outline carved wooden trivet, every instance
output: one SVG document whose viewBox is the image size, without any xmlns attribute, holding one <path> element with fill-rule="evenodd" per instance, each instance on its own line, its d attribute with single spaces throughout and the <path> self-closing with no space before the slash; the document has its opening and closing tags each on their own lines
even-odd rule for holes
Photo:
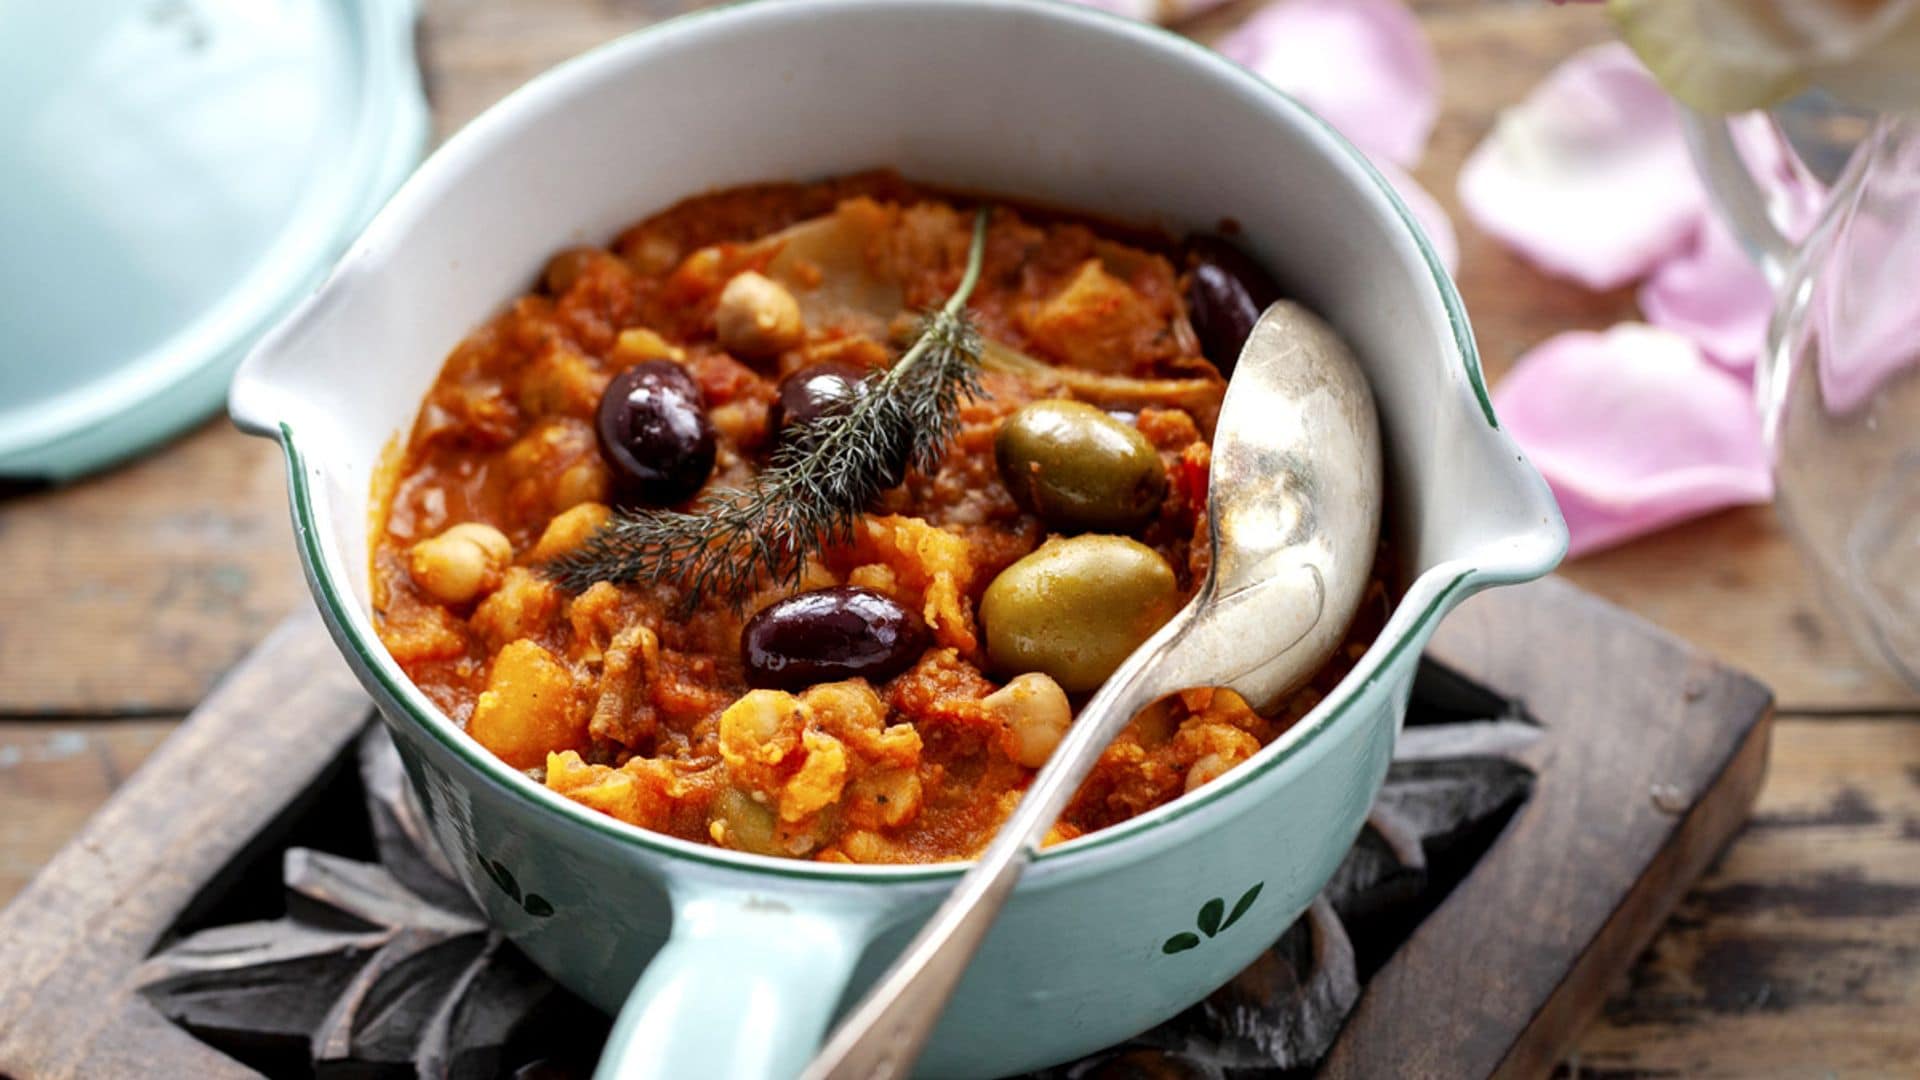
<svg viewBox="0 0 1920 1080">
<path fill-rule="evenodd" d="M 401 763 L 384 730 L 374 725 L 361 740 L 358 759 L 379 862 L 364 862 L 304 847 L 289 847 L 282 856 L 287 913 L 279 918 L 218 926 L 176 940 L 135 972 L 133 981 L 162 1014 L 230 1054 L 278 1072 L 399 1071 L 423 1077 L 496 1075 L 509 1039 L 560 990 L 486 925 L 482 914 L 455 881 L 402 791 Z"/>
<path fill-rule="evenodd" d="M 1172 1023 L 1056 1075 L 1198 1077 L 1319 1074 L 1333 1077 L 1538 1075 L 1550 1067 L 1687 886 L 1743 821 L 1764 770 L 1770 703 L 1764 688 L 1566 584 L 1552 581 L 1478 598 L 1450 619 L 1434 644 L 1387 796 L 1325 897 L 1258 964 Z M 252 655 L 0 917 L 0 1074 L 24 1077 L 334 1074 L 579 1076 L 605 1021 L 547 983 L 489 931 L 414 840 L 420 834 L 390 759 L 352 754 L 367 708 L 312 616 L 299 616 Z"/>
</svg>

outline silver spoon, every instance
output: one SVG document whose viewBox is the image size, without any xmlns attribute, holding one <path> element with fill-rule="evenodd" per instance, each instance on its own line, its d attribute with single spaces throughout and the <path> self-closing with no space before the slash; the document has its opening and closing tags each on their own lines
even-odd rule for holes
<svg viewBox="0 0 1920 1080">
<path fill-rule="evenodd" d="M 1194 599 L 1125 661 L 1086 705 L 995 838 L 897 960 L 841 1023 L 803 1074 L 805 1080 L 880 1080 L 908 1075 L 961 976 L 1045 835 L 1109 743 L 1142 708 L 1171 693 L 1198 687 L 1230 687 L 1257 709 L 1265 709 L 1316 672 L 1342 640 L 1367 586 L 1377 542 L 1381 496 L 1380 439 L 1372 394 L 1352 354 L 1328 326 L 1299 306 L 1283 301 L 1270 307 L 1256 323 L 1238 360 L 1217 426 L 1209 481 L 1212 569 Z"/>
</svg>

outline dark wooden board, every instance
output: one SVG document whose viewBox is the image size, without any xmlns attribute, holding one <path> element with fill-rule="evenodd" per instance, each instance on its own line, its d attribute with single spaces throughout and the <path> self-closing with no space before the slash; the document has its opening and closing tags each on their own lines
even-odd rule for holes
<svg viewBox="0 0 1920 1080">
<path fill-rule="evenodd" d="M 1332 1077 L 1542 1075 L 1557 1061 L 1688 887 L 1744 820 L 1764 772 L 1771 698 L 1759 684 L 1564 582 L 1550 581 L 1479 597 L 1445 624 L 1431 654 L 1469 679 L 1522 702 L 1547 731 L 1520 753 L 1539 775 L 1532 795 L 1487 854 L 1371 980 L 1324 1068 Z M 339 761 L 368 707 L 312 615 L 291 619 L 233 673 L 0 917 L 0 1074 L 22 1077 L 231 1076 L 249 1071 L 164 1021 L 131 987 L 130 976 L 187 909 L 219 895 L 218 873 L 299 815 L 301 795 Z"/>
<path fill-rule="evenodd" d="M 134 994 L 127 977 L 189 906 L 220 886 L 215 876 L 298 808 L 298 797 L 335 761 L 362 726 L 370 705 L 313 612 L 290 617 L 216 688 L 191 716 L 0 915 L 0 1076 L 45 1077 L 193 1076 L 201 1080 L 253 1074 L 167 1022 Z"/>
<path fill-rule="evenodd" d="M 1490 593 L 1467 604 L 1445 623 L 1430 653 L 1456 669 L 1519 699 L 1549 734 L 1519 755 L 1539 773 L 1533 795 L 1495 846 L 1371 983 L 1322 1071 L 1327 1078 L 1541 1076 L 1553 1067 L 1691 885 L 1743 824 L 1765 776 L 1772 712 L 1770 692 L 1650 625 L 1555 578 L 1519 589 Z"/>
</svg>

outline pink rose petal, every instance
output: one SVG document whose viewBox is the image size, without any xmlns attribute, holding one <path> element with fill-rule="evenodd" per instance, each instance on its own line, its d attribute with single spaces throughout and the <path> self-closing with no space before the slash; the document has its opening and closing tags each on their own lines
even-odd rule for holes
<svg viewBox="0 0 1920 1080">
<path fill-rule="evenodd" d="M 1683 335 L 1732 372 L 1750 373 L 1762 348 L 1774 304 L 1772 290 L 1756 265 L 1718 216 L 1708 215 L 1690 249 L 1662 263 L 1640 288 L 1637 302 L 1647 322 Z"/>
<path fill-rule="evenodd" d="M 1773 488 L 1752 393 L 1742 380 L 1707 361 L 1687 338 L 1654 327 L 1628 322 L 1603 333 L 1571 332 L 1559 334 L 1531 350 L 1493 392 L 1501 420 L 1552 485 L 1571 531 L 1571 554 L 1590 552 L 1716 509 L 1769 500 Z"/>
<path fill-rule="evenodd" d="M 1819 252 L 1807 326 L 1802 329 L 1801 350 L 1812 350 L 1822 405 L 1830 416 L 1844 416 L 1867 405 L 1887 386 L 1920 370 L 1920 303 L 1914 296 L 1915 281 L 1920 281 L 1920 149 L 1920 145 L 1896 147 L 1904 159 L 1882 160 L 1853 193 L 1844 225 Z M 1898 411 L 1884 411 L 1885 422 L 1897 423 Z"/>
<path fill-rule="evenodd" d="M 1438 64 L 1418 20 L 1397 0 L 1282 0 L 1258 12 L 1218 44 L 1219 50 L 1318 113 L 1370 157 L 1409 168 L 1420 159 L 1438 113 Z"/>
<path fill-rule="evenodd" d="M 1412 177 L 1386 161 L 1375 161 L 1375 166 L 1394 188 L 1424 232 L 1447 273 L 1451 275 L 1457 271 L 1459 256 L 1458 242 L 1451 220 L 1439 203 Z"/>
<path fill-rule="evenodd" d="M 1827 188 L 1795 153 L 1784 134 L 1765 112 L 1755 112 L 1731 118 L 1729 123 L 1737 150 L 1767 197 L 1769 211 L 1776 223 L 1789 237 L 1799 239 L 1814 225 L 1827 201 Z"/>
<path fill-rule="evenodd" d="M 1625 45 L 1613 43 L 1584 50 L 1561 65 L 1519 105 L 1502 112 L 1493 133 L 1472 153 L 1461 171 L 1458 195 L 1474 222 L 1544 270 L 1598 289 L 1616 288 L 1644 275 L 1662 259 L 1686 247 L 1704 211 L 1704 196 L 1694 175 L 1675 108 Z"/>
<path fill-rule="evenodd" d="M 1647 322 L 1686 335 L 1722 365 L 1739 372 L 1750 371 L 1765 344 L 1767 326 L 1774 307 L 1773 292 L 1752 259 L 1717 213 L 1707 212 L 1689 248 L 1663 262 L 1642 286 L 1637 299 Z M 1759 113 L 1733 120 L 1735 140 L 1754 177 L 1767 194 L 1774 221 L 1789 237 L 1800 238 L 1813 225 L 1826 199 L 1826 189 L 1785 146 L 1778 131 Z"/>
</svg>

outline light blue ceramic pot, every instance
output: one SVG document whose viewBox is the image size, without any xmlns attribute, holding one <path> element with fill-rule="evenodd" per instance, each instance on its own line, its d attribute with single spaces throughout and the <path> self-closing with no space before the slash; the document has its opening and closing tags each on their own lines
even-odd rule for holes
<svg viewBox="0 0 1920 1080">
<path fill-rule="evenodd" d="M 1305 908 L 1355 838 L 1384 775 L 1420 651 L 1442 615 L 1474 591 L 1545 574 L 1563 553 L 1565 532 L 1546 487 L 1496 425 L 1460 300 L 1404 206 L 1361 156 L 1302 108 L 1211 53 L 1172 35 L 1076 7 L 1003 0 L 792 0 L 691 15 L 611 44 L 533 81 L 448 142 L 394 198 L 319 293 L 254 351 L 235 383 L 230 404 L 242 426 L 283 441 L 301 553 L 316 597 L 342 650 L 386 715 L 439 837 L 474 895 L 536 962 L 591 1002 L 623 1013 L 607 1074 L 666 1077 L 791 1075 L 806 1059 L 835 1012 L 889 961 L 958 875 L 958 868 L 852 867 L 775 860 L 690 844 L 632 828 L 552 794 L 481 750 L 412 686 L 376 639 L 367 608 L 368 489 L 383 448 L 402 436 L 449 348 L 530 281 L 552 249 L 594 239 L 691 193 L 749 181 L 823 176 L 887 164 L 921 179 L 1051 202 L 1184 232 L 1232 219 L 1289 291 L 1329 319 L 1353 343 L 1376 389 L 1388 448 L 1389 520 L 1410 586 L 1380 638 L 1335 694 L 1257 758 L 1191 796 L 1038 857 L 972 967 L 921 1065 L 927 1076 L 993 1076 L 1061 1061 L 1132 1035 L 1190 1005 L 1245 966 Z"/>
</svg>

